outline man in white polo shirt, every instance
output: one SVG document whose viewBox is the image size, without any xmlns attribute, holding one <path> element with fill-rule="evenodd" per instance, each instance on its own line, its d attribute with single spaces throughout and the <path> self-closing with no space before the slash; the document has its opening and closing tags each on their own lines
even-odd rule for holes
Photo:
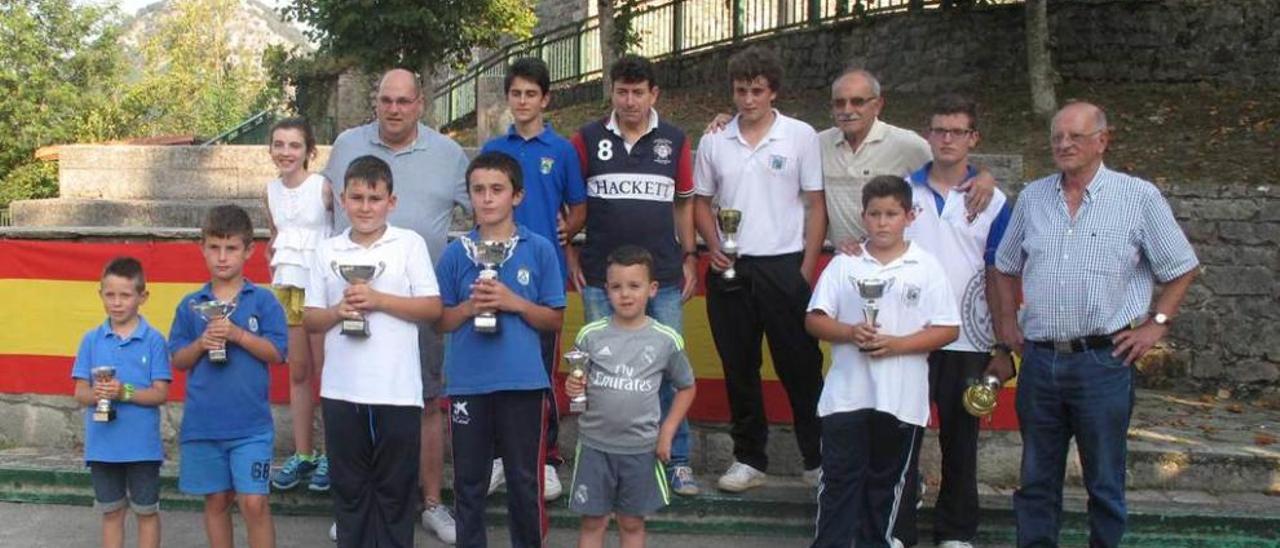
<svg viewBox="0 0 1280 548">
<path fill-rule="evenodd" d="M 768 431 L 761 385 L 761 337 L 767 334 L 774 367 L 788 395 L 807 481 L 816 485 L 820 463 L 820 428 L 815 409 L 822 388 L 822 354 L 815 339 L 804 330 L 804 316 L 825 231 L 826 216 L 817 135 L 810 125 L 782 115 L 772 107 L 783 76 L 778 55 L 758 46 L 737 53 L 728 63 L 737 114 L 721 132 L 702 136 L 695 161 L 695 223 L 710 252 L 711 269 L 707 272 L 707 311 L 713 338 L 722 363 L 731 412 L 735 462 L 717 482 L 722 491 L 738 492 L 764 484 L 768 461 L 766 451 Z M 741 210 L 738 260 L 732 261 L 721 252 L 721 235 L 717 228 L 715 209 Z M 722 273 L 732 264 L 737 278 L 726 282 Z"/>
</svg>

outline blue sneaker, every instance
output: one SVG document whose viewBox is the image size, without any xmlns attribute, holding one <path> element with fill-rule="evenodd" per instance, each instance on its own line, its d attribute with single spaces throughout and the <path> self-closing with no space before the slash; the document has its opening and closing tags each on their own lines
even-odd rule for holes
<svg viewBox="0 0 1280 548">
<path fill-rule="evenodd" d="M 330 489 L 329 466 L 327 456 L 321 455 L 315 459 L 316 465 L 314 470 L 311 475 L 308 490 L 316 492 L 326 492 Z"/>
<path fill-rule="evenodd" d="M 669 476 L 671 489 L 678 495 L 687 496 L 696 496 L 700 491 L 696 478 L 691 468 L 686 465 L 676 465 L 671 468 Z"/>
<path fill-rule="evenodd" d="M 310 474 L 317 467 L 313 461 L 305 460 L 299 455 L 295 453 L 287 459 L 283 465 L 273 475 L 271 479 L 271 485 L 275 488 L 281 490 L 288 490 L 297 486 L 303 478 Z"/>
</svg>

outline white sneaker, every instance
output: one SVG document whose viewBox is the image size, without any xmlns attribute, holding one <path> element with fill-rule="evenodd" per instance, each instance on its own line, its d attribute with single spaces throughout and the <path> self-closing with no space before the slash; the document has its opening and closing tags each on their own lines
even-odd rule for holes
<svg viewBox="0 0 1280 548">
<path fill-rule="evenodd" d="M 923 508 L 924 504 L 924 500 L 927 490 L 927 484 L 921 476 L 919 483 L 918 497 L 916 504 L 916 509 L 919 510 Z"/>
<path fill-rule="evenodd" d="M 488 492 L 489 496 L 505 485 L 505 473 L 502 458 L 494 459 L 491 473 L 491 477 Z"/>
<path fill-rule="evenodd" d="M 905 548 L 903 541 L 893 536 L 892 541 L 891 548 Z"/>
<path fill-rule="evenodd" d="M 766 478 L 766 474 L 748 465 L 735 461 L 727 471 L 719 479 L 717 483 L 718 488 L 724 491 L 736 493 L 745 491 L 752 488 L 764 485 Z"/>
<path fill-rule="evenodd" d="M 337 540 L 337 533 L 336 522 L 333 522 L 328 532 L 329 539 L 334 542 L 338 541 Z"/>
<path fill-rule="evenodd" d="M 456 523 L 446 507 L 442 504 L 437 504 L 424 510 L 421 515 L 421 521 L 423 528 L 435 534 L 442 541 L 447 544 L 452 545 L 456 543 Z"/>
<path fill-rule="evenodd" d="M 802 479 L 803 483 L 811 487 L 816 487 L 820 484 L 821 478 L 821 467 L 816 467 L 816 468 L 805 470 L 802 475 Z"/>
<path fill-rule="evenodd" d="M 937 548 L 974 548 L 973 544 L 969 542 L 965 541 L 955 540 L 946 540 L 937 544 Z"/>
<path fill-rule="evenodd" d="M 562 493 L 562 486 L 555 468 L 550 465 L 545 465 L 544 470 L 544 501 L 551 501 L 557 499 Z"/>
</svg>

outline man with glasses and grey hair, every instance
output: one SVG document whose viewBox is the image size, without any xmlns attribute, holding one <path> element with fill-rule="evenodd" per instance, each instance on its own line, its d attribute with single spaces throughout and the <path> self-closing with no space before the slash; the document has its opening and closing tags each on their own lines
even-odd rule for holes
<svg viewBox="0 0 1280 548">
<path fill-rule="evenodd" d="M 1110 141 L 1105 113 L 1095 105 L 1077 101 L 1062 108 L 1052 120 L 1050 140 L 1054 161 L 1060 172 L 1027 184 L 1017 199 L 1010 222 L 996 256 L 996 297 L 991 306 L 999 339 L 988 369 L 1003 381 L 1014 375 L 1011 352 L 1022 351 L 1016 402 L 1023 445 L 1020 487 L 1013 496 L 1018 546 L 1057 546 L 1061 522 L 1063 481 L 1070 439 L 1075 438 L 1088 494 L 1089 546 L 1118 547 L 1126 527 L 1125 484 L 1128 428 L 1134 401 L 1133 363 L 1165 335 L 1197 271 L 1198 259 L 1160 191 L 1147 181 L 1109 169 L 1102 161 Z M 1024 303 L 1019 326 L 1016 299 L 1020 281 Z M 1152 303 L 1156 284 L 1163 289 Z"/>
</svg>

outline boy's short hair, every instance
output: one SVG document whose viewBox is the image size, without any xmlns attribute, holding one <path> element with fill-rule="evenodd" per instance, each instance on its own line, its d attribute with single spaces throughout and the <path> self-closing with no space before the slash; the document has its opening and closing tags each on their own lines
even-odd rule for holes
<svg viewBox="0 0 1280 548">
<path fill-rule="evenodd" d="M 774 50 L 761 46 L 753 46 L 733 55 L 728 62 L 728 71 L 732 82 L 743 81 L 749 82 L 758 77 L 762 77 L 766 80 L 771 91 L 776 92 L 781 88 L 784 71 L 781 60 Z"/>
<path fill-rule="evenodd" d="M 146 290 L 146 283 L 142 265 L 136 258 L 125 256 L 121 256 L 113 259 L 107 263 L 102 272 L 101 278 L 104 279 L 108 276 L 114 276 L 133 281 L 136 292 L 141 293 Z"/>
<path fill-rule="evenodd" d="M 344 174 L 344 190 L 354 181 L 361 182 L 374 189 L 379 181 L 385 183 L 389 194 L 394 194 L 394 185 L 392 172 L 390 166 L 383 160 L 373 155 L 365 155 L 356 158 L 348 166 Z"/>
<path fill-rule="evenodd" d="M 960 114 L 967 115 L 970 121 L 969 129 L 978 130 L 978 110 L 977 103 L 968 97 L 953 93 L 948 93 L 935 98 L 929 110 L 929 119 L 925 123 L 930 123 L 933 116 Z"/>
<path fill-rule="evenodd" d="M 498 171 L 504 174 L 513 186 L 513 193 L 519 193 L 524 191 L 522 171 L 518 162 L 505 152 L 489 151 L 476 156 L 469 164 L 465 174 L 468 183 L 473 172 L 481 169 Z"/>
<path fill-rule="evenodd" d="M 878 175 L 870 180 L 862 189 L 862 204 L 864 211 L 872 199 L 890 197 L 898 201 L 905 211 L 911 211 L 913 207 L 912 190 L 906 180 L 901 177 L 892 175 Z"/>
<path fill-rule="evenodd" d="M 624 267 L 638 265 L 643 265 L 650 280 L 653 280 L 653 258 L 650 252 L 646 249 L 635 245 L 627 244 L 618 247 L 611 251 L 606 259 L 606 267 L 615 265 Z"/>
<path fill-rule="evenodd" d="M 246 210 L 237 205 L 229 204 L 212 207 L 208 213 L 202 227 L 202 239 L 211 237 L 222 238 L 240 237 L 246 247 L 252 243 L 254 233 L 252 222 Z"/>
<path fill-rule="evenodd" d="M 629 84 L 647 83 L 650 89 L 657 87 L 656 73 L 652 64 L 647 58 L 633 54 L 628 54 L 619 58 L 610 69 L 609 75 L 612 82 L 619 82 Z"/>
<path fill-rule="evenodd" d="M 542 59 L 535 57 L 525 57 L 517 60 L 509 67 L 504 79 L 504 93 L 509 93 L 513 82 L 518 77 L 536 83 L 544 95 L 550 91 L 550 76 L 548 67 Z"/>
</svg>

